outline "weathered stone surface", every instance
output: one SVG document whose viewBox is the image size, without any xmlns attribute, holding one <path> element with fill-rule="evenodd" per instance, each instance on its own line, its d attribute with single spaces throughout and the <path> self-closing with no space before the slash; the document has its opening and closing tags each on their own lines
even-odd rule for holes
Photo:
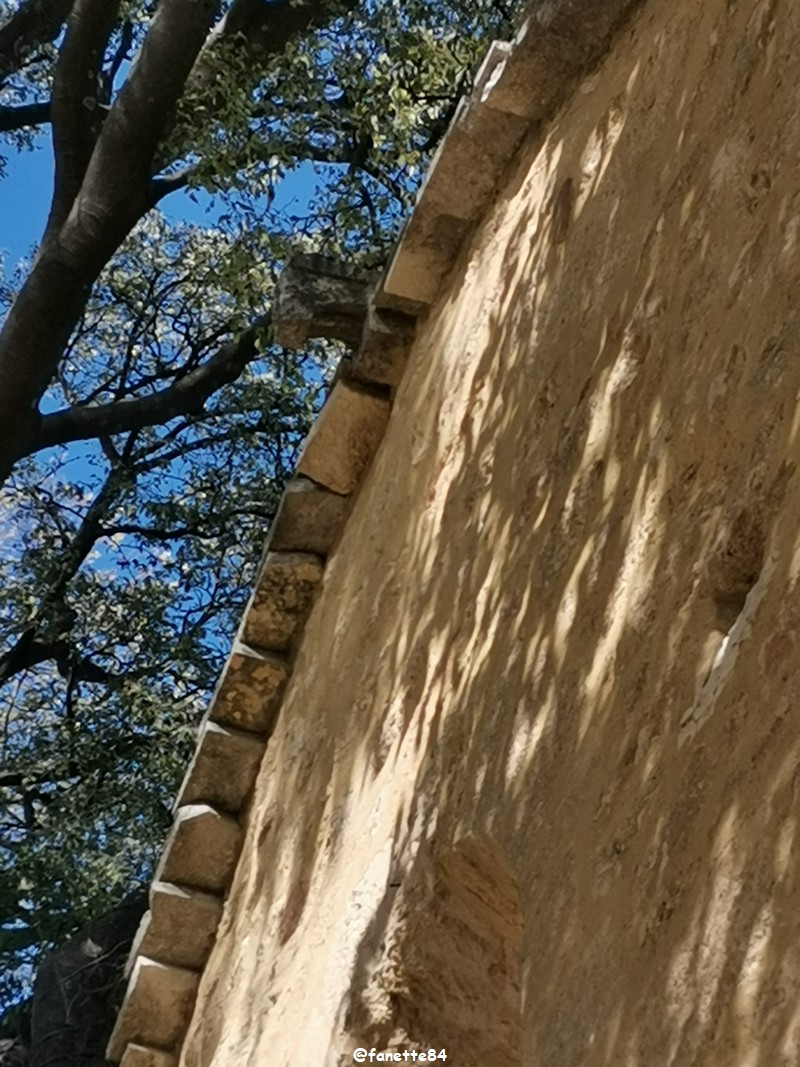
<svg viewBox="0 0 800 1067">
<path fill-rule="evenodd" d="M 510 46 L 492 48 L 486 65 L 476 80 L 476 89 L 482 102 L 490 102 L 492 108 L 533 121 L 542 121 L 550 117 L 571 86 L 577 76 L 585 75 L 594 63 L 607 52 L 610 37 L 642 0 L 553 0 L 533 12 L 524 22 Z"/>
<path fill-rule="evenodd" d="M 169 1050 L 177 1048 L 187 1029 L 199 982 L 199 975 L 191 971 L 162 964 L 140 956 L 133 966 L 125 999 L 108 1047 L 108 1058 L 119 1062 L 129 1043 Z"/>
<path fill-rule="evenodd" d="M 528 125 L 523 118 L 497 110 L 474 98 L 461 100 L 452 124 L 439 147 L 418 196 L 415 210 L 384 278 L 378 302 L 391 304 L 394 299 L 430 304 L 434 300 L 444 276 L 453 264 L 470 225 L 489 204 Z"/>
<path fill-rule="evenodd" d="M 491 86 L 499 76 L 501 68 L 506 64 L 513 53 L 513 43 L 506 41 L 493 41 L 490 46 L 474 77 L 471 94 L 472 97 L 485 103 L 489 102 L 487 88 Z"/>
<path fill-rule="evenodd" d="M 243 830 L 235 820 L 216 811 L 207 804 L 194 804 L 182 808 L 178 811 L 155 876 L 156 881 L 163 881 L 220 893 L 227 889 L 237 862 Z"/>
<path fill-rule="evenodd" d="M 769 486 L 796 460 L 800 426 L 797 293 L 800 282 L 800 109 L 800 5 L 766 0 L 652 2 L 596 74 L 520 154 L 518 166 L 426 319 L 381 446 L 311 618 L 248 827 L 249 838 L 185 1051 L 187 1065 L 342 1063 L 396 1026 L 463 1067 L 603 1067 L 632 1066 L 774 1067 L 799 1061 L 800 910 L 786 906 L 800 881 L 797 817 L 800 747 L 800 475 L 777 501 Z M 761 494 L 767 495 L 764 596 L 705 578 L 721 525 Z M 451 853 L 464 832 L 488 838 L 487 861 Z M 718 593 L 738 601 L 741 614 L 724 636 L 719 632 Z M 740 543 L 747 587 L 762 558 Z M 495 879 L 494 847 L 504 857 L 509 879 Z M 265 980 L 269 991 L 254 1013 L 253 989 Z M 345 965 L 331 967 L 331 945 Z"/>
<path fill-rule="evenodd" d="M 279 710 L 282 693 L 289 671 L 288 663 L 280 656 L 255 649 L 240 641 L 236 641 L 223 672 L 210 706 L 209 717 L 212 721 L 236 727 L 268 737 L 272 730 Z"/>
<path fill-rule="evenodd" d="M 376 281 L 375 276 L 320 255 L 297 255 L 290 260 L 281 273 L 277 288 L 274 313 L 275 336 L 278 343 L 287 347 L 301 347 L 309 338 L 322 337 L 339 339 L 352 346 L 357 345 L 360 339 L 370 293 Z"/>
<path fill-rule="evenodd" d="M 321 580 L 323 572 L 322 562 L 316 555 L 301 553 L 284 553 L 270 552 L 263 563 L 254 593 L 243 621 L 243 638 L 246 643 L 256 645 L 261 648 L 283 652 L 288 650 L 301 629 L 312 603 L 315 591 Z"/>
<path fill-rule="evenodd" d="M 450 269 L 470 228 L 469 221 L 417 208 L 407 223 L 376 298 L 378 305 L 419 314 L 435 300 L 444 276 Z"/>
<path fill-rule="evenodd" d="M 344 360 L 341 365 L 343 377 L 393 387 L 398 385 L 403 373 L 414 337 L 416 323 L 413 317 L 394 311 L 381 309 L 371 306 L 365 319 L 361 344 L 350 361 Z"/>
<path fill-rule="evenodd" d="M 348 497 L 324 489 L 303 477 L 292 479 L 287 485 L 277 515 L 271 527 L 269 544 L 272 551 L 308 552 L 323 556 L 327 555 L 340 534 L 349 509 Z"/>
<path fill-rule="evenodd" d="M 128 1044 L 119 1067 L 177 1067 L 178 1059 L 170 1053 L 157 1049 L 139 1044 Z"/>
<path fill-rule="evenodd" d="M 142 921 L 131 955 L 131 967 L 135 957 L 141 955 L 159 962 L 198 971 L 202 969 L 212 949 L 216 932 L 222 913 L 222 901 L 220 897 L 194 890 L 188 890 L 166 882 L 155 881 L 150 890 L 150 909 Z"/>
<path fill-rule="evenodd" d="M 435 155 L 426 179 L 419 192 L 417 209 L 467 221 L 473 220 L 488 206 L 501 178 L 528 125 L 526 121 L 473 99 L 462 99 L 453 121 Z"/>
<path fill-rule="evenodd" d="M 203 801 L 220 810 L 236 814 L 241 810 L 254 782 L 264 752 L 265 742 L 259 736 L 216 723 L 207 719 L 201 727 L 195 752 L 179 794 L 176 807 Z"/>
<path fill-rule="evenodd" d="M 354 383 L 339 381 L 334 387 L 323 409 L 311 430 L 298 465 L 298 473 L 307 477 L 337 493 L 348 494 L 357 488 L 383 436 L 390 409 L 389 401 L 361 389 Z"/>
</svg>

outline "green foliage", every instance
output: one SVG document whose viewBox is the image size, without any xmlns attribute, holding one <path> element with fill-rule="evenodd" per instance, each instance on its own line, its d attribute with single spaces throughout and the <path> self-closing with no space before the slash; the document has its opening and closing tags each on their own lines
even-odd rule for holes
<svg viewBox="0 0 800 1067">
<path fill-rule="evenodd" d="M 170 806 L 254 575 L 260 547 L 338 354 L 333 347 L 315 343 L 297 355 L 274 346 L 265 327 L 242 374 L 213 392 L 202 408 L 144 429 L 109 431 L 95 439 L 48 449 L 23 461 L 0 494 L 0 648 L 5 650 L 6 683 L 0 688 L 0 981 L 0 1007 L 25 993 L 38 953 L 120 898 L 124 888 L 148 878 L 170 820 Z M 320 249 L 374 266 L 383 262 L 424 170 L 488 37 L 507 32 L 515 7 L 482 0 L 372 0 L 294 43 L 269 64 L 256 68 L 233 43 L 210 47 L 161 154 L 161 175 L 185 190 L 171 197 L 215 194 L 213 225 L 179 222 L 160 211 L 151 212 L 107 265 L 44 400 L 44 412 L 135 401 L 181 382 L 268 313 L 275 277 L 290 248 Z M 0 105 L 38 99 L 49 91 L 54 49 L 47 45 L 0 88 Z M 300 202 L 278 208 L 283 181 L 301 164 L 315 166 L 315 189 Z M 130 0 L 120 17 L 131 21 L 134 46 L 147 30 L 152 6 Z M 25 266 L 0 284 L 0 310 L 9 305 L 24 278 Z M 31 135 L 26 129 L 5 139 L 10 166 Z M 111 53 L 125 45 L 122 20 L 109 47 Z M 0 3 L 0 24 L 14 5 Z"/>
</svg>

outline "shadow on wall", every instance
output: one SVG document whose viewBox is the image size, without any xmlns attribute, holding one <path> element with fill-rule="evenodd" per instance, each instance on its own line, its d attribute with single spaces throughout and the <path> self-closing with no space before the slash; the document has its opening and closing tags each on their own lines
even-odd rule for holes
<svg viewBox="0 0 800 1067">
<path fill-rule="evenodd" d="M 800 933 L 797 795 L 800 784 L 800 538 L 800 483 L 793 469 L 798 447 L 800 230 L 800 125 L 789 86 L 800 83 L 800 11 L 785 0 L 649 5 L 589 94 L 579 94 L 538 152 L 531 151 L 470 262 L 464 262 L 403 386 L 391 424 L 312 616 L 282 723 L 269 749 L 238 884 L 240 900 L 213 968 L 213 983 L 265 989 L 263 958 L 302 951 L 302 933 L 335 875 L 363 848 L 376 850 L 375 891 L 358 883 L 349 906 L 370 916 L 358 938 L 352 983 L 337 1016 L 350 1041 L 405 1039 L 457 1049 L 460 1065 L 505 1063 L 562 1067 L 789 1067 L 800 1062 Z M 350 821 L 360 799 L 372 792 L 377 827 L 391 808 L 392 844 Z M 235 1039 L 220 1024 L 202 1036 L 202 1064 L 222 1064 Z M 254 1055 L 270 1030 L 269 1013 L 255 1014 L 245 1043 Z M 249 936 L 259 940 L 258 963 L 236 944 Z M 492 969 L 481 986 L 476 961 L 484 951 Z M 274 970 L 266 985 L 291 1001 Z"/>
<path fill-rule="evenodd" d="M 352 1063 L 355 1047 L 427 1051 L 444 1049 L 456 1063 L 506 1064 L 521 1067 L 521 973 L 522 915 L 518 890 L 508 865 L 490 840 L 469 836 L 433 865 L 433 879 L 405 882 L 394 907 L 391 940 L 377 959 L 373 955 L 361 961 L 365 971 L 354 980 L 355 997 L 344 1022 L 348 1039 L 338 1061 L 343 1065 Z"/>
</svg>

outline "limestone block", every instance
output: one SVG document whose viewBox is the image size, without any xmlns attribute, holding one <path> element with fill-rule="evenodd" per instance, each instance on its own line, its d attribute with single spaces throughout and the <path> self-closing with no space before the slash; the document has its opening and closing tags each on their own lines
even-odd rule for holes
<svg viewBox="0 0 800 1067">
<path fill-rule="evenodd" d="M 242 635 L 244 642 L 265 649 L 284 652 L 289 649 L 293 640 L 301 631 L 323 573 L 322 561 L 316 555 L 301 553 L 285 553 L 269 552 L 262 566 L 250 604 L 244 615 Z"/>
<path fill-rule="evenodd" d="M 308 437 L 297 468 L 299 473 L 337 493 L 348 494 L 357 488 L 383 436 L 390 409 L 389 401 L 359 388 L 356 384 L 340 380 L 334 387 L 322 411 L 315 422 Z"/>
<path fill-rule="evenodd" d="M 216 931 L 221 918 L 223 905 L 220 897 L 197 891 L 191 891 L 168 883 L 155 881 L 150 888 L 150 907 L 141 924 L 131 951 L 131 965 L 137 956 L 144 956 L 159 962 L 197 971 L 202 970 L 213 947 Z"/>
<path fill-rule="evenodd" d="M 199 975 L 187 970 L 158 963 L 145 957 L 139 957 L 133 966 L 125 998 L 108 1045 L 108 1058 L 119 1062 L 129 1043 L 171 1051 L 178 1047 L 187 1030 L 199 983 Z"/>
<path fill-rule="evenodd" d="M 477 98 L 461 100 L 454 118 L 432 161 L 426 179 L 419 192 L 415 208 L 388 269 L 378 296 L 378 303 L 391 306 L 398 301 L 427 305 L 435 299 L 444 276 L 451 269 L 472 222 L 487 208 L 528 126 L 523 118 L 494 109 Z M 490 70 L 502 59 L 495 53 Z"/>
<path fill-rule="evenodd" d="M 376 298 L 379 305 L 418 313 L 435 300 L 443 278 L 453 265 L 470 227 L 470 222 L 447 215 L 442 215 L 428 209 L 426 205 L 419 205 L 408 220 Z"/>
<path fill-rule="evenodd" d="M 242 829 L 234 819 L 218 812 L 206 804 L 193 804 L 179 809 L 155 875 L 155 880 L 168 882 L 218 893 L 224 892 L 230 884 L 241 847 Z"/>
<path fill-rule="evenodd" d="M 283 690 L 289 671 L 288 663 L 280 656 L 259 651 L 240 641 L 236 641 L 224 669 L 210 706 L 209 717 L 212 721 L 240 728 L 267 737 L 271 734 L 279 709 Z"/>
<path fill-rule="evenodd" d="M 292 348 L 301 347 L 310 337 L 325 337 L 339 339 L 353 347 L 359 342 L 370 293 L 376 280 L 373 275 L 320 255 L 296 255 L 286 264 L 279 278 L 273 314 L 276 340 L 279 344 Z"/>
<path fill-rule="evenodd" d="M 479 80 L 479 98 L 493 108 L 532 121 L 543 121 L 549 117 L 576 77 L 588 72 L 594 62 L 607 52 L 609 38 L 641 0 L 554 0 L 532 13 L 522 25 L 510 47 L 503 51 L 495 50 L 491 66 Z"/>
<path fill-rule="evenodd" d="M 265 748 L 265 741 L 256 735 L 219 724 L 207 719 L 201 727 L 195 752 L 181 788 L 176 805 L 181 806 L 198 802 L 206 802 L 219 810 L 236 814 L 241 810 L 254 783 Z"/>
<path fill-rule="evenodd" d="M 271 527 L 269 545 L 273 551 L 310 552 L 324 557 L 328 554 L 340 534 L 348 512 L 349 502 L 347 497 L 324 489 L 305 478 L 296 478 L 287 483 L 277 515 Z"/>
<path fill-rule="evenodd" d="M 476 219 L 488 206 L 528 126 L 527 122 L 515 115 L 496 110 L 478 100 L 465 98 L 460 102 L 453 120 L 432 161 L 426 178 L 419 192 L 415 209 L 468 221 Z"/>
<path fill-rule="evenodd" d="M 414 337 L 415 319 L 409 315 L 370 306 L 366 315 L 361 343 L 351 360 L 342 362 L 343 376 L 371 383 L 396 387 L 401 380 Z"/>
<path fill-rule="evenodd" d="M 128 1044 L 119 1067 L 177 1067 L 178 1062 L 177 1057 L 168 1052 L 138 1044 Z"/>
</svg>

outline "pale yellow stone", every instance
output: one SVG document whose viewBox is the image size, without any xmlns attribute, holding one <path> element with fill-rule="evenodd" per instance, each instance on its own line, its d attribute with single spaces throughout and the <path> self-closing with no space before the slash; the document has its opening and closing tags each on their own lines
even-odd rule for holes
<svg viewBox="0 0 800 1067">
<path fill-rule="evenodd" d="M 177 1067 L 177 1058 L 170 1053 L 157 1049 L 137 1044 L 128 1044 L 119 1067 Z"/>
<path fill-rule="evenodd" d="M 207 719 L 201 727 L 195 752 L 178 797 L 177 806 L 201 802 L 207 803 L 220 810 L 236 814 L 241 810 L 252 788 L 264 751 L 265 741 L 256 735 L 219 724 Z"/>
<path fill-rule="evenodd" d="M 338 381 L 310 432 L 298 464 L 297 472 L 337 493 L 348 494 L 357 488 L 382 439 L 390 408 L 388 400 L 370 393 L 351 383 Z"/>
<path fill-rule="evenodd" d="M 272 551 L 315 553 L 320 556 L 327 556 L 339 536 L 349 509 L 348 497 L 327 490 L 305 478 L 293 478 L 286 486 L 279 509 L 270 529 L 269 546 Z"/>
<path fill-rule="evenodd" d="M 242 640 L 261 649 L 283 652 L 288 651 L 301 630 L 311 606 L 315 592 L 322 578 L 323 568 L 321 559 L 315 555 L 300 553 L 270 553 L 266 557 L 258 576 L 255 590 L 245 614 L 242 629 Z"/>
<path fill-rule="evenodd" d="M 214 721 L 266 736 L 270 734 L 277 716 L 284 686 L 288 677 L 289 667 L 285 659 L 278 655 L 257 650 L 240 641 L 236 641 L 224 670 L 210 706 L 209 717 Z"/>
<path fill-rule="evenodd" d="M 200 971 L 204 965 L 213 946 L 215 934 L 222 914 L 222 898 L 196 890 L 189 890 L 166 882 L 155 881 L 150 888 L 150 907 L 141 924 L 131 951 L 131 960 L 140 954 L 163 963 Z"/>
</svg>

